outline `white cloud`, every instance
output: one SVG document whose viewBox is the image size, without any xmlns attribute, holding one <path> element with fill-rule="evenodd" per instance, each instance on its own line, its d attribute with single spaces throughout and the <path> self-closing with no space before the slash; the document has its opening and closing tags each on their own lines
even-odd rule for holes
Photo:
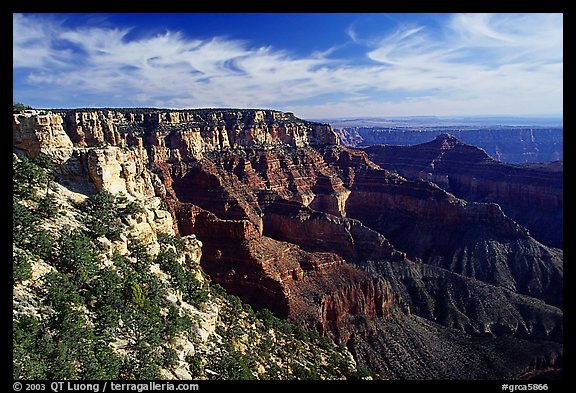
<svg viewBox="0 0 576 393">
<path fill-rule="evenodd" d="M 53 32 L 59 28 L 53 21 L 45 20 L 34 17 L 15 14 L 13 16 L 13 68 L 19 68 L 23 67 L 30 68 L 45 67 L 49 66 L 62 67 L 70 57 L 71 53 L 69 50 L 57 49 L 54 48 L 54 39 Z"/>
<path fill-rule="evenodd" d="M 14 15 L 14 70 L 25 71 L 27 88 L 50 89 L 59 97 L 75 97 L 78 101 L 67 105 L 109 105 L 112 99 L 118 104 L 169 107 L 268 107 L 290 110 L 307 117 L 369 116 L 437 114 L 499 114 L 559 113 L 562 107 L 563 25 L 562 15 L 554 14 L 511 15 L 507 14 L 454 15 L 438 32 L 427 26 L 405 25 L 385 37 L 362 37 L 351 27 L 347 32 L 354 43 L 365 48 L 366 61 L 362 63 L 338 57 L 332 47 L 306 56 L 296 56 L 286 51 L 270 47 L 253 48 L 248 42 L 216 37 L 208 40 L 190 39 L 176 32 L 129 40 L 130 29 L 96 27 L 68 28 L 53 19 L 38 16 Z M 320 103 L 320 96 L 330 98 Z"/>
</svg>

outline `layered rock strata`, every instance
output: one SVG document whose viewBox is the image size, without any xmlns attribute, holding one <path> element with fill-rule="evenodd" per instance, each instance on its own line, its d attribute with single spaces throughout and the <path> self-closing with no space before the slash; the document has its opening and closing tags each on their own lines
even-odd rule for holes
<svg viewBox="0 0 576 393">
<path fill-rule="evenodd" d="M 451 135 L 443 134 L 431 142 L 413 146 L 372 146 L 364 149 L 372 160 L 384 168 L 395 171 L 409 179 L 420 179 L 433 182 L 457 196 L 468 201 L 487 202 L 497 203 L 507 215 L 530 230 L 531 235 L 545 244 L 555 247 L 563 248 L 563 173 L 561 163 L 533 165 L 516 165 L 500 162 L 487 155 L 484 150 L 463 143 Z"/>
<path fill-rule="evenodd" d="M 461 344 L 478 336 L 497 349 L 502 341 L 514 347 L 516 340 L 546 340 L 541 346 L 532 345 L 523 358 L 498 375 L 508 378 L 529 367 L 533 359 L 545 357 L 552 365 L 561 353 L 562 329 L 562 251 L 550 249 L 530 238 L 529 231 L 504 214 L 497 204 L 468 202 L 427 181 L 410 180 L 379 167 L 364 153 L 339 146 L 336 134 L 326 125 L 307 122 L 283 112 L 251 110 L 200 110 L 192 111 L 70 111 L 57 114 L 28 114 L 14 116 L 14 145 L 32 156 L 44 153 L 63 163 L 56 171 L 63 182 L 81 176 L 98 188 L 126 194 L 134 198 L 162 198 L 173 217 L 174 229 L 183 235 L 194 234 L 203 242 L 201 266 L 210 278 L 257 308 L 267 307 L 280 316 L 295 320 L 347 344 L 362 362 L 392 377 L 430 377 L 435 371 L 425 367 L 407 374 L 389 360 L 405 350 L 406 341 L 397 341 L 398 352 L 378 350 L 401 321 L 412 320 L 410 340 L 425 340 L 435 323 L 422 322 L 422 317 L 442 324 L 439 341 L 461 346 L 462 356 L 479 352 L 474 345 Z M 483 377 L 498 350 L 488 356 L 479 373 L 461 371 L 447 377 Z M 488 311 L 490 305 L 481 296 L 494 290 L 497 312 Z M 422 342 L 414 346 L 422 360 L 430 356 L 429 347 Z M 51 132 L 36 125 L 41 117 L 48 116 Z"/>
</svg>

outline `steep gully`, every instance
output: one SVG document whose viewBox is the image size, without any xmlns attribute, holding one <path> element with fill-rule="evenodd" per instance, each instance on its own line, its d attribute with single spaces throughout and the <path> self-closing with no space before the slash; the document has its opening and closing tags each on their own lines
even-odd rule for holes
<svg viewBox="0 0 576 393">
<path fill-rule="evenodd" d="M 266 307 L 283 317 L 296 320 L 350 346 L 358 361 L 391 378 L 511 378 L 540 365 L 562 366 L 562 250 L 548 248 L 534 240 L 526 229 L 505 215 L 497 204 L 471 203 L 455 197 L 432 183 L 409 180 L 379 167 L 362 152 L 343 148 L 329 126 L 302 121 L 291 114 L 272 111 L 214 110 L 136 113 L 124 112 L 70 112 L 58 114 L 15 116 L 14 145 L 32 155 L 45 151 L 61 162 L 60 176 L 66 179 L 82 167 L 98 189 L 124 189 L 135 195 L 159 194 L 166 200 L 181 234 L 195 233 L 204 244 L 202 266 L 210 278 L 257 308 Z M 72 146 L 87 147 L 83 153 L 68 153 Z M 89 147 L 106 142 L 108 147 Z"/>
</svg>

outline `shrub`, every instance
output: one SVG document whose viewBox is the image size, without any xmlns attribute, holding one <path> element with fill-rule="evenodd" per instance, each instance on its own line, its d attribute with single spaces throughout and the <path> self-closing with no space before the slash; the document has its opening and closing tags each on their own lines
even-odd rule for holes
<svg viewBox="0 0 576 393">
<path fill-rule="evenodd" d="M 126 292 L 126 301 L 128 306 L 121 310 L 121 315 L 126 333 L 130 336 L 134 343 L 134 348 L 140 348 L 143 346 L 155 347 L 161 343 L 163 335 L 165 318 L 161 315 L 160 305 L 161 299 L 144 283 L 131 282 L 127 285 Z"/>
<path fill-rule="evenodd" d="M 194 290 L 188 292 L 187 297 L 185 297 L 185 300 L 190 303 L 197 307 L 199 307 L 206 302 L 209 298 L 209 291 L 199 285 L 198 285 L 194 287 Z"/>
<path fill-rule="evenodd" d="M 121 379 L 127 379 L 150 380 L 158 379 L 159 375 L 158 365 L 161 361 L 161 359 L 154 349 L 149 347 L 145 347 L 136 351 L 134 358 L 129 359 L 125 359 L 121 373 Z"/>
<path fill-rule="evenodd" d="M 33 163 L 37 165 L 37 166 L 45 169 L 47 173 L 46 172 L 47 179 L 48 181 L 53 180 L 53 176 L 52 172 L 54 168 L 54 165 L 52 161 L 49 156 L 44 153 L 40 153 L 38 156 L 33 159 L 32 158 Z"/>
<path fill-rule="evenodd" d="M 75 359 L 73 346 L 75 346 L 73 342 L 58 340 L 48 341 L 46 346 L 47 358 L 51 360 L 46 379 L 55 379 L 59 380 L 68 379 L 79 379 L 79 376 Z"/>
<path fill-rule="evenodd" d="M 112 339 L 116 331 L 117 326 L 119 321 L 121 317 L 121 313 L 119 309 L 109 304 L 99 304 L 95 310 L 96 316 L 95 321 L 94 321 L 96 330 L 98 334 L 107 339 Z"/>
<path fill-rule="evenodd" d="M 133 239 L 128 245 L 128 249 L 130 252 L 132 257 L 136 258 L 135 271 L 143 275 L 149 276 L 148 272 L 153 261 L 147 250 L 146 246 L 139 241 Z"/>
<path fill-rule="evenodd" d="M 256 316 L 263 322 L 265 327 L 269 329 L 276 326 L 277 320 L 277 319 L 272 313 L 269 309 L 264 308 L 256 312 Z"/>
<path fill-rule="evenodd" d="M 310 337 L 307 330 L 302 327 L 303 326 L 298 325 L 294 325 L 293 330 L 294 336 L 297 340 L 305 342 L 309 343 L 308 342 L 310 341 Z"/>
<path fill-rule="evenodd" d="M 55 216 L 59 211 L 60 207 L 56 201 L 56 197 L 52 194 L 48 193 L 38 201 L 38 205 L 36 210 L 40 217 L 45 218 L 51 218 Z"/>
<path fill-rule="evenodd" d="M 250 380 L 255 379 L 251 369 L 254 365 L 253 359 L 239 352 L 230 349 L 221 359 L 219 363 L 219 367 L 225 379 L 236 380 Z"/>
<path fill-rule="evenodd" d="M 178 235 L 171 235 L 167 233 L 160 232 L 157 234 L 158 242 L 161 244 L 174 246 L 176 250 L 176 252 L 181 253 L 185 250 L 185 247 L 184 242 L 180 236 Z"/>
<path fill-rule="evenodd" d="M 133 201 L 129 201 L 126 205 L 122 212 L 124 214 L 131 215 L 141 213 L 142 213 L 146 210 L 138 203 Z"/>
<path fill-rule="evenodd" d="M 19 158 L 13 157 L 13 188 L 14 194 L 24 199 L 37 199 L 36 194 L 36 189 L 41 185 L 46 185 L 48 178 L 45 170 L 40 167 L 26 156 Z"/>
<path fill-rule="evenodd" d="M 174 349 L 167 347 L 163 347 L 163 352 L 162 365 L 165 369 L 166 368 L 177 365 L 178 363 L 178 357 L 176 352 Z"/>
<path fill-rule="evenodd" d="M 66 275 L 58 272 L 50 272 L 44 276 L 44 281 L 46 282 L 48 289 L 48 294 L 45 300 L 45 302 L 57 311 L 62 311 L 67 309 L 71 306 L 80 304 L 82 300 L 81 296 L 78 294 L 77 287 L 70 281 Z"/>
<path fill-rule="evenodd" d="M 79 354 L 79 360 L 82 365 L 81 372 L 81 379 L 95 380 L 114 379 L 118 379 L 122 364 L 122 360 L 113 351 L 106 343 L 100 340 L 94 340 L 81 347 Z"/>
<path fill-rule="evenodd" d="M 292 370 L 295 377 L 300 380 L 316 380 L 320 379 L 317 371 L 315 367 L 311 366 L 309 367 L 311 368 L 306 368 L 301 365 L 297 363 L 293 363 L 295 364 L 292 364 Z"/>
<path fill-rule="evenodd" d="M 119 239 L 121 232 L 121 228 L 119 227 L 118 212 L 118 206 L 116 202 L 116 198 L 109 192 L 104 190 L 91 196 L 88 200 L 85 209 L 87 213 L 86 224 L 94 238 L 104 236 L 111 240 L 115 240 Z"/>
<path fill-rule="evenodd" d="M 49 338 L 42 337 L 41 343 L 38 344 L 38 350 L 42 355 L 47 365 L 42 379 L 114 379 L 118 377 L 121 365 L 121 361 L 103 339 L 95 334 L 95 331 L 87 326 L 86 319 L 81 307 L 84 303 L 83 299 L 74 283 L 64 274 L 52 271 L 45 276 L 48 292 L 45 302 L 56 312 L 47 319 L 45 330 L 51 332 Z"/>
<path fill-rule="evenodd" d="M 142 287 L 137 283 L 133 282 L 129 284 L 126 294 L 128 302 L 138 308 L 143 308 L 144 306 L 145 299 L 142 291 Z"/>
<path fill-rule="evenodd" d="M 173 285 L 182 292 L 184 300 L 196 306 L 199 306 L 209 298 L 209 294 L 208 290 L 204 289 L 200 281 L 196 279 L 194 272 L 186 269 L 184 267 L 180 262 L 178 262 L 176 253 L 170 249 L 165 249 L 160 251 L 156 258 L 156 263 L 160 264 L 160 268 L 171 276 Z"/>
<path fill-rule="evenodd" d="M 13 322 L 13 379 L 46 379 L 47 369 L 50 363 L 45 358 L 44 343 L 42 327 L 38 321 L 32 317 L 24 315 Z"/>
<path fill-rule="evenodd" d="M 195 355 L 190 356 L 190 355 L 186 357 L 186 361 L 189 365 L 190 374 L 191 374 L 193 378 L 197 378 L 202 376 L 203 374 L 203 367 L 202 369 L 203 362 L 202 357 L 197 353 L 193 354 Z"/>
<path fill-rule="evenodd" d="M 192 325 L 192 322 L 188 316 L 180 316 L 178 310 L 175 306 L 171 305 L 168 312 L 164 326 L 164 336 L 166 340 L 170 340 L 178 334 L 178 333 L 186 331 L 190 329 Z"/>
<path fill-rule="evenodd" d="M 18 282 L 30 279 L 32 275 L 31 263 L 25 252 L 19 250 L 15 250 L 13 257 L 13 283 Z"/>
<path fill-rule="evenodd" d="M 285 374 L 285 370 L 281 369 L 276 363 L 272 362 L 273 363 L 269 364 L 263 379 L 270 380 L 275 380 L 286 379 L 287 377 Z"/>
<path fill-rule="evenodd" d="M 254 314 L 254 311 L 250 304 L 246 303 L 243 303 L 242 307 L 244 311 L 251 315 L 252 314 Z"/>
<path fill-rule="evenodd" d="M 321 347 L 322 348 L 327 350 L 332 348 L 334 344 L 334 343 L 331 339 L 326 336 L 319 335 L 319 340 L 318 340 Z"/>
<path fill-rule="evenodd" d="M 213 294 L 217 296 L 223 297 L 227 296 L 227 293 L 225 289 L 219 284 L 214 284 L 210 286 L 210 289 Z"/>
<path fill-rule="evenodd" d="M 109 268 L 105 268 L 100 270 L 97 276 L 90 283 L 90 287 L 88 295 L 94 297 L 95 301 L 94 307 L 96 314 L 96 318 L 95 323 L 98 331 L 105 335 L 109 332 L 113 332 L 117 325 L 120 318 L 120 312 L 125 306 L 125 300 L 123 294 L 124 285 L 121 277 L 113 270 Z"/>
<path fill-rule="evenodd" d="M 13 103 L 13 113 L 16 113 L 21 112 L 25 110 L 32 109 L 32 107 L 31 107 L 19 102 L 15 102 L 17 103 Z"/>
<path fill-rule="evenodd" d="M 229 302 L 232 312 L 237 315 L 238 314 L 242 311 L 243 307 L 242 301 L 241 300 L 238 296 L 234 295 L 229 295 L 228 294 L 227 299 Z"/>
<path fill-rule="evenodd" d="M 32 239 L 29 244 L 28 247 L 29 250 L 40 257 L 44 260 L 46 260 L 51 256 L 55 242 L 55 239 L 49 231 L 42 229 L 33 229 L 30 234 Z"/>
<path fill-rule="evenodd" d="M 110 305 L 116 308 L 120 308 L 124 306 L 124 300 L 122 294 L 123 284 L 122 279 L 117 272 L 108 267 L 99 270 L 97 276 L 91 281 L 89 293 L 97 299 L 97 305 Z"/>
<path fill-rule="evenodd" d="M 29 236 L 29 230 L 38 219 L 34 212 L 27 207 L 18 202 L 17 198 L 13 198 L 13 242 L 18 245 L 24 245 Z"/>
<path fill-rule="evenodd" d="M 84 285 L 87 281 L 93 277 L 98 269 L 98 265 L 97 252 L 90 238 L 79 231 L 74 231 L 69 233 L 63 233 L 59 241 L 59 245 L 58 249 L 51 258 L 53 265 L 61 271 L 70 275 L 75 283 L 80 287 Z"/>
</svg>

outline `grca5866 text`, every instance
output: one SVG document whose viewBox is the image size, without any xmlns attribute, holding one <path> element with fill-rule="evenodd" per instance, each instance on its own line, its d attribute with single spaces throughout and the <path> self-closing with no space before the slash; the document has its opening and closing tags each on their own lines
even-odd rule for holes
<svg viewBox="0 0 576 393">
<path fill-rule="evenodd" d="M 507 391 L 511 392 L 520 391 L 544 391 L 548 390 L 548 385 L 546 384 L 503 384 L 502 387 L 502 391 Z"/>
</svg>

